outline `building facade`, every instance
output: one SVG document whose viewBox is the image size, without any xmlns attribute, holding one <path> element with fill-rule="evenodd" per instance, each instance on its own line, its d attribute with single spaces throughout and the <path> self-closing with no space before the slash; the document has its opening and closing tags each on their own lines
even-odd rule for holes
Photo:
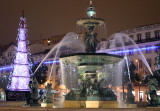
<svg viewBox="0 0 160 111">
<path fill-rule="evenodd" d="M 144 80 L 145 75 L 150 74 L 149 70 L 147 66 L 148 65 L 151 69 L 152 70 L 154 69 L 155 59 L 155 58 L 157 55 L 156 51 L 157 49 L 156 45 L 160 44 L 160 24 L 150 24 L 152 25 L 141 26 L 136 28 L 123 31 L 122 31 L 116 35 L 119 36 L 121 36 L 122 39 L 121 40 L 117 38 L 111 39 L 106 41 L 102 41 L 100 44 L 100 50 L 96 51 L 99 53 L 107 53 L 114 54 L 122 56 L 126 56 L 125 55 L 129 56 L 130 60 L 138 67 L 137 73 L 138 73 L 142 81 L 143 78 Z M 142 85 L 141 81 L 139 85 L 135 85 L 133 89 L 134 89 L 133 93 L 135 96 L 135 100 L 138 101 L 139 101 L 139 94 L 141 98 L 142 96 L 143 101 L 147 101 L 146 97 L 147 98 L 145 93 L 148 88 L 147 86 Z M 128 37 L 122 34 L 123 33 L 124 33 L 129 36 Z M 157 93 L 160 94 L 159 90 Z M 118 39 L 117 41 L 114 39 Z M 121 89 L 121 93 L 122 91 L 122 87 Z M 124 91 L 127 92 L 127 90 Z M 142 51 L 142 55 L 141 53 Z M 140 91 L 139 89 L 140 87 Z M 118 35 L 119 34 L 121 35 Z"/>
</svg>

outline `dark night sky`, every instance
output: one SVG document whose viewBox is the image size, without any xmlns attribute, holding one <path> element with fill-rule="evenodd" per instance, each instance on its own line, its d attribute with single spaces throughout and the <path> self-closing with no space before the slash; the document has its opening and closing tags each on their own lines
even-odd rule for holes
<svg viewBox="0 0 160 111">
<path fill-rule="evenodd" d="M 27 20 L 29 40 L 35 40 L 42 39 L 48 36 L 63 34 L 70 32 L 76 32 L 76 20 L 82 18 L 86 16 L 86 11 L 89 5 L 89 0 L 0 0 L 0 44 L 6 44 L 16 40 L 18 30 L 19 19 L 21 15 L 21 10 L 24 9 Z M 108 36 L 118 31 L 136 27 L 138 26 L 152 24 L 160 22 L 160 0 L 93 0 L 93 5 L 95 8 L 97 13 L 97 17 L 103 18 L 107 24 L 107 34 Z M 40 34 L 42 35 L 40 38 Z"/>
</svg>

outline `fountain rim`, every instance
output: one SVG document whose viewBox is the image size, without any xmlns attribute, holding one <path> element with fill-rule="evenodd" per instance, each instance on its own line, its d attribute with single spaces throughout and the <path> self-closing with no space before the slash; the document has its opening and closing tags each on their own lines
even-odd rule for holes
<svg viewBox="0 0 160 111">
<path fill-rule="evenodd" d="M 105 23 L 104 19 L 100 18 L 94 18 L 96 17 L 89 18 L 91 17 L 85 17 L 87 18 L 82 18 L 77 20 L 77 24 L 80 25 L 84 25 L 86 22 L 87 21 L 97 22 L 101 25 L 105 24 Z"/>
<path fill-rule="evenodd" d="M 105 53 L 73 53 L 75 54 L 64 55 L 59 57 L 59 58 L 63 58 L 72 56 L 83 55 L 87 55 L 98 56 L 96 55 L 103 56 L 110 56 L 120 58 L 124 58 L 124 56 L 117 55 Z"/>
</svg>

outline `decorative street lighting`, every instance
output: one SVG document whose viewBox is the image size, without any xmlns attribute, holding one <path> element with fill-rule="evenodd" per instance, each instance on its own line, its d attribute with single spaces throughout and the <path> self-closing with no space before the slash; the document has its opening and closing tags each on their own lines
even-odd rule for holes
<svg viewBox="0 0 160 111">
<path fill-rule="evenodd" d="M 47 42 L 50 43 L 51 42 L 49 38 Z"/>
<path fill-rule="evenodd" d="M 141 82 L 139 80 L 139 101 L 141 101 L 140 92 L 140 88 Z M 139 73 L 139 60 L 135 60 L 137 63 L 138 71 L 138 75 Z"/>
<path fill-rule="evenodd" d="M 137 63 L 138 71 L 138 75 L 139 73 L 139 60 L 135 60 Z"/>
<path fill-rule="evenodd" d="M 141 82 L 139 82 L 139 101 L 141 101 L 140 92 L 140 88 Z"/>
</svg>

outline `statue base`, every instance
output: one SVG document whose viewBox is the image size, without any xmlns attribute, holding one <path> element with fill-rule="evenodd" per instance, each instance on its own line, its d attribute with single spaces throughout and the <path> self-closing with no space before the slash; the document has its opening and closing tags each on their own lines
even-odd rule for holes
<svg viewBox="0 0 160 111">
<path fill-rule="evenodd" d="M 26 100 L 26 96 L 29 95 L 30 91 L 5 91 L 6 95 L 6 101 L 25 101 Z"/>
<path fill-rule="evenodd" d="M 124 104 L 124 108 L 137 108 L 137 104 L 136 103 L 134 104 Z"/>
<path fill-rule="evenodd" d="M 28 105 L 24 104 L 23 107 L 38 107 L 42 105 L 39 104 L 32 104 Z"/>
<path fill-rule="evenodd" d="M 103 108 L 119 108 L 119 104 L 118 101 L 100 101 L 100 107 Z"/>
<path fill-rule="evenodd" d="M 160 105 L 147 105 L 147 108 L 159 108 L 160 106 Z"/>
<path fill-rule="evenodd" d="M 66 108 L 85 108 L 85 101 L 70 101 L 66 100 L 65 102 L 64 100 L 63 107 Z"/>
<path fill-rule="evenodd" d="M 53 103 L 41 102 L 41 107 L 53 107 Z"/>
<path fill-rule="evenodd" d="M 101 101 L 86 101 L 86 108 L 99 108 L 100 102 Z"/>
<path fill-rule="evenodd" d="M 65 100 L 63 103 L 63 108 L 119 108 L 119 105 L 118 101 L 73 101 Z"/>
</svg>

